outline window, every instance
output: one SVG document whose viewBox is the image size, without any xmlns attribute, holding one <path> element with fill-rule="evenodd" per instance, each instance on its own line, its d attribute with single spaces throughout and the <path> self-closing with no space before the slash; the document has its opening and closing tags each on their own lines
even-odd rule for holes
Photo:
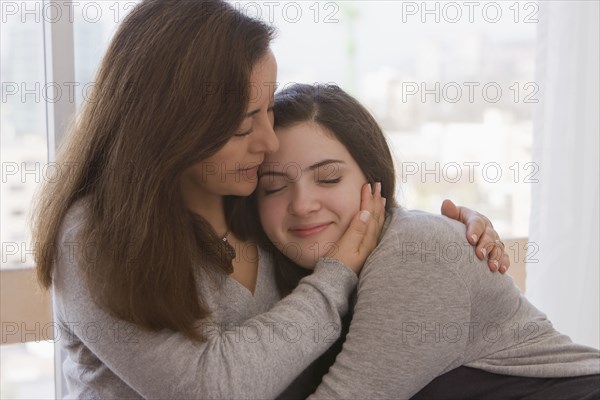
<svg viewBox="0 0 600 400">
<path fill-rule="evenodd" d="M 232 2 L 243 12 L 271 21 L 280 31 L 273 48 L 279 63 L 278 82 L 334 83 L 348 91 L 369 108 L 383 128 L 395 153 L 399 182 L 398 199 L 403 206 L 438 213 L 444 198 L 480 211 L 491 219 L 502 237 L 526 237 L 528 232 L 531 183 L 536 181 L 537 166 L 531 162 L 532 107 L 537 101 L 538 86 L 533 82 L 537 13 L 537 2 L 465 2 L 345 1 L 341 2 L 283 2 L 278 5 L 256 2 Z"/>
<path fill-rule="evenodd" d="M 27 249 L 31 249 L 28 217 L 33 196 L 42 181 L 42 170 L 47 161 L 46 116 L 45 99 L 49 94 L 45 87 L 44 70 L 44 47 L 43 22 L 34 15 L 27 15 L 25 8 L 33 10 L 32 4 L 25 4 L 12 13 L 10 5 L 18 4 L 2 3 L 1 48 L 0 56 L 2 67 L 0 71 L 2 106 L 3 110 L 0 116 L 2 131 L 1 141 L 2 171 L 0 211 L 2 222 L 0 229 L 2 240 L 2 257 L 0 269 L 30 267 L 34 264 L 31 254 L 27 254 Z"/>
</svg>

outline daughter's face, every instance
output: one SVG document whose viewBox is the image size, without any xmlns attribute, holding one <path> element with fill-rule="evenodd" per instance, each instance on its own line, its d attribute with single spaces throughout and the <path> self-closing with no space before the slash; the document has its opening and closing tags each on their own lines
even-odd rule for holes
<svg viewBox="0 0 600 400">
<path fill-rule="evenodd" d="M 359 211 L 361 186 L 366 182 L 366 177 L 348 151 L 327 129 L 313 122 L 306 122 L 276 131 L 280 145 L 279 150 L 267 156 L 259 171 L 258 198 L 260 218 L 264 231 L 277 248 L 302 267 L 313 269 L 317 260 L 327 252 L 332 244 L 342 236 L 355 214 Z"/>
</svg>

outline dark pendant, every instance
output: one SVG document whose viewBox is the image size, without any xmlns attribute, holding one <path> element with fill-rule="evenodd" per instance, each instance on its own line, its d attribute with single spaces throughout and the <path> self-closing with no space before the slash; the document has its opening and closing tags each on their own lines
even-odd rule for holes
<svg viewBox="0 0 600 400">
<path fill-rule="evenodd" d="M 234 247 L 225 239 L 223 239 L 223 240 L 225 247 L 225 251 L 228 256 L 230 259 L 231 260 L 235 259 L 236 255 L 236 253 Z"/>
</svg>

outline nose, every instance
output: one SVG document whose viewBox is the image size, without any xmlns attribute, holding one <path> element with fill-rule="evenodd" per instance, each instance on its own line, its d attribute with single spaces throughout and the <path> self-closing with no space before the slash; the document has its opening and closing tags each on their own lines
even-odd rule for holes
<svg viewBox="0 0 600 400">
<path fill-rule="evenodd" d="M 273 127 L 274 124 L 272 112 L 264 112 L 255 121 L 255 125 L 254 129 L 255 133 L 253 136 L 253 142 L 251 146 L 251 151 L 257 153 L 271 153 L 277 151 L 279 147 L 279 142 Z"/>
<path fill-rule="evenodd" d="M 291 199 L 288 208 L 288 212 L 293 215 L 302 217 L 307 216 L 321 208 L 321 204 L 316 194 L 310 188 L 302 187 L 295 185 L 291 190 Z"/>
</svg>

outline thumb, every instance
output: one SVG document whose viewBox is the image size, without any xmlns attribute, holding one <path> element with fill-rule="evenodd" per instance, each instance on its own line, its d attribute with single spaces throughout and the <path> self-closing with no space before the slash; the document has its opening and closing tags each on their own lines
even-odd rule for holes
<svg viewBox="0 0 600 400">
<path fill-rule="evenodd" d="M 333 258 L 337 259 L 358 274 L 366 257 L 361 257 L 361 245 L 367 232 L 369 223 L 371 216 L 370 212 L 363 210 L 358 213 L 353 219 L 343 235 L 332 248 L 327 256 Z"/>
<path fill-rule="evenodd" d="M 460 210 L 458 208 L 451 200 L 447 199 L 443 201 L 441 208 L 441 213 L 447 217 L 456 220 L 458 220 L 460 214 Z"/>
<path fill-rule="evenodd" d="M 354 253 L 358 251 L 366 233 L 369 221 L 371 217 L 370 211 L 362 210 L 354 217 L 343 235 L 338 242 L 338 246 L 340 250 L 353 252 Z"/>
<path fill-rule="evenodd" d="M 368 224 L 371 217 L 371 213 L 365 210 L 361 210 L 353 219 L 347 232 L 350 242 L 355 244 L 357 249 L 359 248 L 360 244 L 363 239 L 367 229 Z"/>
</svg>

